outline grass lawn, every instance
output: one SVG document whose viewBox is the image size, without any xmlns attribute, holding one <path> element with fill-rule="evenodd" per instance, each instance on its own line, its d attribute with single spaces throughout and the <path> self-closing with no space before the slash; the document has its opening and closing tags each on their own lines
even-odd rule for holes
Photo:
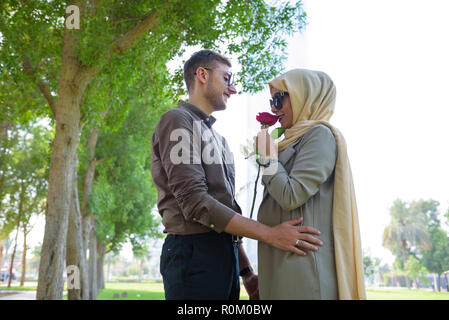
<svg viewBox="0 0 449 320">
<path fill-rule="evenodd" d="M 163 282 L 157 282 L 153 280 L 146 280 L 139 283 L 113 282 L 105 282 L 105 288 L 98 295 L 97 300 L 164 300 L 165 298 L 163 286 Z M 241 289 L 240 300 L 248 300 L 249 298 L 245 290 L 241 284 Z M 114 298 L 114 294 L 119 294 L 121 298 Z M 122 292 L 126 292 L 127 296 L 122 298 Z"/>
<path fill-rule="evenodd" d="M 141 283 L 131 283 L 109 282 L 105 283 L 105 288 L 98 296 L 98 300 L 120 300 L 124 299 L 131 300 L 143 300 L 164 299 L 163 283 L 151 280 L 148 280 Z M 367 288 L 367 296 L 368 300 L 449 300 L 449 292 L 436 292 L 420 290 L 413 290 L 401 288 Z M 249 298 L 242 284 L 240 300 L 248 300 Z M 122 298 L 122 292 L 127 292 L 127 297 Z M 114 293 L 119 294 L 121 298 L 114 298 Z"/>
<path fill-rule="evenodd" d="M 4 290 L 19 291 L 35 291 L 37 290 L 37 286 L 35 285 L 29 286 L 25 285 L 23 286 L 12 286 L 8 288 L 7 286 L 0 286 L 0 290 Z"/>
<path fill-rule="evenodd" d="M 416 290 L 401 288 L 367 288 L 367 296 L 368 300 L 449 300 L 449 292 L 437 292 L 421 290 Z"/>
<path fill-rule="evenodd" d="M 98 295 L 97 300 L 163 300 L 164 296 L 163 283 L 152 280 L 145 280 L 140 283 L 135 282 L 105 282 L 105 288 Z M 368 300 L 449 300 L 449 292 L 436 292 L 421 290 L 413 290 L 401 288 L 367 288 L 367 296 Z M 0 286 L 0 290 L 11 290 L 18 291 L 25 290 L 36 291 L 36 285 L 31 286 L 16 286 L 9 288 L 5 286 Z M 248 300 L 249 298 L 242 284 L 240 299 L 243 300 Z M 114 294 L 118 294 L 120 298 L 114 298 Z M 123 292 L 126 292 L 126 297 L 123 297 Z"/>
</svg>

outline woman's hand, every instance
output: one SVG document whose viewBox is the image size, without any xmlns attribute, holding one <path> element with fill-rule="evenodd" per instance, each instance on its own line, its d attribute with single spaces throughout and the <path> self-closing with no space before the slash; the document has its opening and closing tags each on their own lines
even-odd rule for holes
<svg viewBox="0 0 449 320">
<path fill-rule="evenodd" d="M 277 158 L 278 152 L 277 144 L 268 132 L 268 130 L 263 127 L 262 126 L 261 130 L 255 138 L 255 144 L 259 154 L 261 157 L 266 159 L 269 158 Z"/>
</svg>

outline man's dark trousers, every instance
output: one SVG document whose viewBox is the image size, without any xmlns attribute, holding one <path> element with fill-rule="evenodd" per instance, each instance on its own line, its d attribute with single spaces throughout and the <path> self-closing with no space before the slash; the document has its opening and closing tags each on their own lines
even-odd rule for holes
<svg viewBox="0 0 449 320">
<path fill-rule="evenodd" d="M 238 260 L 238 246 L 230 234 L 212 231 L 207 233 L 188 235 L 178 235 L 168 234 L 163 245 L 160 263 L 160 270 L 163 277 L 165 296 L 166 300 L 238 300 L 240 292 Z"/>
</svg>

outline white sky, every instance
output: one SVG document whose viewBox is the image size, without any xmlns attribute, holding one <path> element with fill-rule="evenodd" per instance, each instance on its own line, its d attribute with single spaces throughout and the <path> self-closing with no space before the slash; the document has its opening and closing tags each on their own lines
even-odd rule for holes
<svg viewBox="0 0 449 320">
<path fill-rule="evenodd" d="M 418 1 L 414 0 L 311 0 L 304 1 L 309 23 L 303 33 L 289 40 L 289 59 L 285 69 L 304 68 L 324 71 L 332 77 L 337 87 L 337 102 L 335 114 L 331 121 L 345 136 L 354 177 L 361 229 L 363 247 L 389 264 L 394 260 L 389 251 L 381 246 L 383 230 L 389 222 L 389 208 L 396 197 L 406 201 L 431 198 L 440 201 L 440 211 L 445 213 L 449 206 L 449 194 L 447 186 L 449 179 L 449 155 L 447 122 L 449 118 L 449 103 L 447 97 L 449 90 L 449 1 L 443 0 Z M 240 152 L 240 145 L 257 133 L 256 112 L 268 111 L 269 94 L 266 90 L 254 96 L 243 95 L 230 98 L 227 111 L 214 114 L 219 120 L 213 127 L 227 139 L 236 159 L 236 178 L 237 190 L 249 181 L 254 182 L 254 171 L 248 173 L 249 160 L 244 160 Z M 248 194 L 239 197 L 242 208 L 246 208 L 252 197 L 253 183 Z M 43 227 L 37 226 L 34 231 L 36 241 L 42 241 Z"/>
<path fill-rule="evenodd" d="M 449 204 L 449 150 L 447 141 L 449 134 L 447 123 L 449 116 L 449 103 L 447 97 L 449 90 L 449 1 L 379 0 L 310 0 L 304 2 L 309 22 L 302 34 L 289 40 L 289 59 L 285 69 L 304 68 L 324 71 L 330 75 L 337 87 L 337 99 L 336 110 L 331 121 L 345 136 L 354 177 L 361 229 L 362 246 L 389 264 L 393 261 L 392 254 L 381 246 L 383 230 L 389 222 L 389 208 L 397 197 L 405 201 L 432 198 L 439 201 L 441 213 L 447 211 Z M 239 147 L 245 139 L 253 136 L 258 129 L 254 119 L 256 112 L 267 111 L 269 95 L 267 90 L 253 97 L 232 97 L 229 101 L 227 111 L 214 114 L 218 119 L 215 128 L 227 138 L 236 158 L 237 189 L 247 181 L 247 163 L 240 154 Z M 242 115 L 243 110 L 250 110 L 248 115 Z"/>
</svg>

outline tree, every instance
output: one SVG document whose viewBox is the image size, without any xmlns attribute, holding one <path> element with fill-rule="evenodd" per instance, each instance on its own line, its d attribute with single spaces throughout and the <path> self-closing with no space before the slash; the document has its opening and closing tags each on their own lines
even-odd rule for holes
<svg viewBox="0 0 449 320">
<path fill-rule="evenodd" d="M 374 282 L 375 275 L 379 272 L 379 269 L 381 261 L 380 259 L 376 257 L 372 257 L 369 250 L 365 250 L 363 254 L 363 258 L 364 272 L 366 277 L 372 282 Z"/>
<path fill-rule="evenodd" d="M 3 120 L 0 124 L 0 267 L 3 267 L 3 252 L 6 241 L 8 241 L 10 234 L 14 229 L 16 225 L 16 218 L 13 212 L 5 210 L 5 198 L 6 198 L 10 188 L 9 184 L 12 176 L 10 168 L 11 168 L 13 148 L 17 144 L 20 137 L 17 130 L 15 130 L 15 126 L 8 120 L 8 114 L 2 112 L 0 115 L 2 115 Z"/>
<path fill-rule="evenodd" d="M 415 209 L 415 205 L 411 206 L 397 198 L 390 209 L 391 219 L 390 225 L 385 228 L 383 236 L 383 246 L 391 250 L 396 257 L 396 260 L 400 268 L 404 271 L 407 261 L 407 257 L 421 247 L 429 247 L 429 237 L 426 225 L 426 214 Z M 409 287 L 409 282 L 406 277 L 407 287 Z"/>
<path fill-rule="evenodd" d="M 407 276 L 415 282 L 417 288 L 419 288 L 419 281 L 423 282 L 424 284 L 428 284 L 428 279 L 426 277 L 426 273 L 427 275 L 428 271 L 421 263 L 417 258 L 412 255 L 410 255 L 408 259 L 405 267 Z"/>
<path fill-rule="evenodd" d="M 96 171 L 96 177 L 89 203 L 89 212 L 96 217 L 96 238 L 99 248 L 105 249 L 101 254 L 97 268 L 98 272 L 103 270 L 103 255 L 108 251 L 118 252 L 124 242 L 130 240 L 135 253 L 142 251 L 148 239 L 161 236 L 158 227 L 161 221 L 150 212 L 156 202 L 156 191 L 151 182 L 150 163 L 149 154 L 152 130 L 156 123 L 153 109 L 140 107 L 141 103 L 131 106 L 129 112 L 120 129 L 114 132 L 105 130 L 99 134 L 99 142 L 96 150 L 98 158 L 108 158 Z M 98 275 L 98 281 L 103 284 L 103 275 Z M 163 105 L 165 101 L 161 100 L 158 104 Z M 94 270 L 89 273 L 94 274 Z"/>
<path fill-rule="evenodd" d="M 149 60 L 165 63 L 176 57 L 181 52 L 181 47 L 199 45 L 210 48 L 227 47 L 226 53 L 235 55 L 242 66 L 241 78 L 244 90 L 256 90 L 281 70 L 285 47 L 284 35 L 298 30 L 302 27 L 305 15 L 300 11 L 300 1 L 295 7 L 288 4 L 271 6 L 260 0 L 243 2 L 233 0 L 224 2 L 200 0 L 187 2 L 183 0 L 157 1 L 146 0 L 101 2 L 80 0 L 74 1 L 25 1 L 8 0 L 0 3 L 0 31 L 3 38 L 0 49 L 0 64 L 6 71 L 11 92 L 30 92 L 30 87 L 41 94 L 36 99 L 44 97 L 55 123 L 55 134 L 52 151 L 47 198 L 47 215 L 38 283 L 37 299 L 62 299 L 63 277 L 63 262 L 66 255 L 66 239 L 74 180 L 78 142 L 83 125 L 103 112 L 106 106 L 99 104 L 84 105 L 85 101 L 93 99 L 85 94 L 90 92 L 97 76 L 106 75 L 107 81 L 99 86 L 113 86 L 116 78 L 125 77 L 128 69 L 142 67 L 142 61 Z M 64 21 L 65 11 L 69 4 L 77 5 L 80 13 L 80 29 L 68 29 Z M 173 83 L 180 84 L 180 71 L 173 76 Z M 153 70 L 148 68 L 150 81 Z"/>
<path fill-rule="evenodd" d="M 428 231 L 430 236 L 431 248 L 423 252 L 423 265 L 431 272 L 438 274 L 437 289 L 439 291 L 441 290 L 439 282 L 442 274 L 449 269 L 449 238 L 446 232 L 442 229 L 438 214 L 438 209 L 439 203 L 435 201 L 429 200 L 427 202 L 427 207 L 431 209 L 427 211 L 427 219 Z M 449 285 L 446 274 L 445 276 L 446 284 Z"/>
<path fill-rule="evenodd" d="M 30 220 L 32 215 L 43 212 L 46 193 L 48 174 L 49 152 L 49 144 L 51 137 L 51 132 L 44 130 L 33 122 L 26 125 L 16 126 L 16 134 L 20 137 L 17 144 L 11 150 L 11 161 L 9 165 L 8 189 L 7 189 L 9 201 L 4 205 L 7 215 L 14 218 L 16 229 L 13 251 L 11 257 L 10 274 L 12 274 L 13 262 L 15 257 L 17 245 L 17 240 L 20 228 L 23 228 L 24 240 L 24 248 L 22 260 L 26 260 L 26 236 L 30 228 Z"/>
</svg>

